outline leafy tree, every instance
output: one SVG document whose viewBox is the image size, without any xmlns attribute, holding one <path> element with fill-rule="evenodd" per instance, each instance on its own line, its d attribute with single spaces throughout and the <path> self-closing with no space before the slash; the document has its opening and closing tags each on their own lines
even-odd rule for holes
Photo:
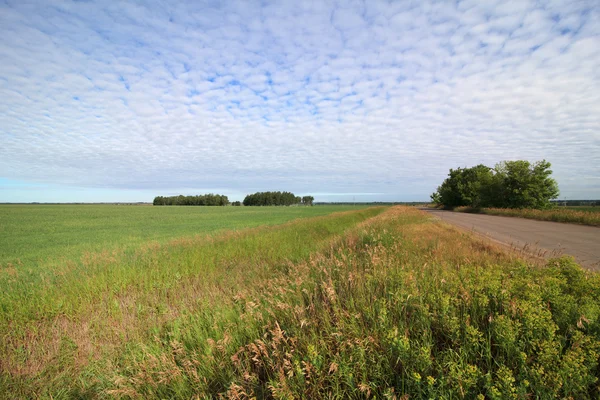
<svg viewBox="0 0 600 400">
<path fill-rule="evenodd" d="M 458 186 L 461 196 L 463 202 L 473 207 L 479 207 L 487 205 L 493 196 L 492 193 L 489 193 L 489 189 L 494 178 L 492 172 L 491 168 L 481 164 L 471 168 L 466 168 L 462 170 L 458 184 Z"/>
<path fill-rule="evenodd" d="M 431 197 L 434 202 L 450 208 L 461 206 L 468 206 L 479 207 L 484 205 L 491 195 L 485 188 L 489 188 L 493 178 L 492 170 L 488 167 L 483 165 L 478 165 L 471 168 L 466 168 L 450 169 L 448 177 Z"/>
<path fill-rule="evenodd" d="M 493 169 L 483 165 L 467 168 L 450 169 L 449 175 L 431 196 L 432 201 L 448 208 L 453 208 L 459 206 L 485 207 L 526 208 L 546 208 L 550 206 L 550 199 L 558 197 L 558 186 L 555 180 L 551 178 L 550 163 L 544 160 L 531 164 L 527 161 L 507 161 L 499 164 Z"/>
<path fill-rule="evenodd" d="M 551 207 L 550 200 L 558 197 L 559 191 L 557 182 L 551 177 L 552 171 L 550 170 L 551 164 L 545 160 L 539 161 L 533 164 L 527 161 L 520 160 L 518 161 L 506 161 L 497 165 L 495 169 L 501 184 L 500 198 L 504 207 L 511 208 L 532 208 L 541 209 Z"/>
<path fill-rule="evenodd" d="M 301 200 L 301 203 L 305 205 L 309 205 L 311 206 L 313 205 L 314 197 L 312 196 L 303 196 Z"/>
<path fill-rule="evenodd" d="M 296 196 L 290 192 L 276 192 L 259 192 L 252 194 L 247 195 L 243 201 L 244 206 L 261 206 L 284 205 L 289 205 L 296 204 L 300 202 L 300 198 Z"/>
<path fill-rule="evenodd" d="M 153 205 L 164 205 L 165 203 L 164 197 L 160 196 L 158 196 L 154 198 Z"/>
<path fill-rule="evenodd" d="M 228 197 L 224 195 L 213 194 L 209 194 L 194 196 L 183 196 L 183 195 L 167 197 L 159 196 L 155 197 L 152 205 L 176 205 L 199 206 L 224 206 L 229 204 Z"/>
</svg>

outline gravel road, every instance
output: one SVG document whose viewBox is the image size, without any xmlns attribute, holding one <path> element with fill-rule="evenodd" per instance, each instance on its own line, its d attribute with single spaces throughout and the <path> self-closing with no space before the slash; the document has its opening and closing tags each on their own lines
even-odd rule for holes
<svg viewBox="0 0 600 400">
<path fill-rule="evenodd" d="M 581 265 L 593 269 L 600 270 L 600 227 L 532 220 L 520 218 L 463 213 L 423 208 L 421 209 L 444 221 L 465 229 L 484 235 L 494 240 L 519 249 L 526 249 L 533 253 L 550 257 L 562 254 L 568 254 L 574 256 Z"/>
</svg>

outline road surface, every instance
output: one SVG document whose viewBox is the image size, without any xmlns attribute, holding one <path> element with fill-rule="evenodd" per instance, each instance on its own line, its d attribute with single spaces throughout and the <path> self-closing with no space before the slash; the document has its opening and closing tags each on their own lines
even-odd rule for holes
<svg viewBox="0 0 600 400">
<path fill-rule="evenodd" d="M 521 218 L 472 214 L 422 208 L 425 211 L 439 218 L 444 221 L 460 227 L 486 236 L 494 240 L 518 249 L 525 249 L 530 252 L 547 257 L 551 257 L 563 254 L 573 255 L 581 265 L 593 269 L 600 270 L 600 227 L 585 226 L 581 225 L 533 220 Z"/>
</svg>

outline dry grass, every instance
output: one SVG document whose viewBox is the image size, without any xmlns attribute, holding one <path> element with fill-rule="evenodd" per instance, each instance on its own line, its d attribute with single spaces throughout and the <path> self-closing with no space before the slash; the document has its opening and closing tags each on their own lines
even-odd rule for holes
<svg viewBox="0 0 600 400">
<path fill-rule="evenodd" d="M 596 211 L 583 211 L 558 207 L 545 210 L 527 209 L 513 209 L 491 208 L 475 209 L 468 207 L 457 207 L 453 211 L 463 212 L 516 217 L 523 218 L 547 221 L 571 223 L 594 226 L 600 226 L 600 208 Z"/>
<path fill-rule="evenodd" d="M 377 213 L 382 209 L 373 209 L 365 211 L 348 211 L 329 216 L 312 218 L 309 222 L 297 220 L 274 227 L 261 227 L 236 231 L 226 231 L 218 235 L 200 235 L 174 239 L 164 244 L 150 242 L 131 252 L 116 250 L 83 253 L 79 261 L 67 260 L 49 270 L 41 271 L 33 286 L 17 279 L 17 270 L 11 264 L 1 270 L 15 279 L 4 287 L 15 292 L 26 286 L 27 296 L 22 293 L 13 293 L 17 299 L 6 298 L 5 309 L 11 308 L 11 314 L 5 313 L 2 317 L 7 324 L 3 332 L 0 362 L 0 372 L 25 379 L 58 373 L 70 375 L 80 372 L 91 363 L 115 354 L 126 343 L 147 340 L 150 328 L 163 326 L 200 306 L 207 307 L 216 304 L 224 305 L 223 300 L 250 281 L 267 277 L 271 265 L 285 261 L 289 257 L 302 257 L 303 252 L 329 246 L 339 232 L 355 222 Z M 322 234 L 319 240 L 312 239 L 295 251 L 295 244 L 289 239 L 308 234 Z M 18 304 L 19 298 L 36 298 L 37 304 Z M 66 358 L 70 359 L 67 368 L 53 366 L 64 363 Z M 252 268 L 257 269 L 251 278 L 244 272 Z M 286 240 L 277 244 L 276 237 Z"/>
</svg>

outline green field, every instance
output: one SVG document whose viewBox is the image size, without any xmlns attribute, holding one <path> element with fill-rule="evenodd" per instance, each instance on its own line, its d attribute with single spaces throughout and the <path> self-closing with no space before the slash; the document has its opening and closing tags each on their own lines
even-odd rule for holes
<svg viewBox="0 0 600 400">
<path fill-rule="evenodd" d="M 349 206 L 289 207 L 163 207 L 108 205 L 0 205 L 0 266 L 9 263 L 31 265 L 46 264 L 52 261 L 76 258 L 86 252 L 136 246 L 150 241 L 164 242 L 182 236 L 211 234 L 219 231 L 280 224 L 298 218 L 316 217 L 334 212 L 362 208 Z"/>
<path fill-rule="evenodd" d="M 428 214 L 411 207 L 378 207 L 358 209 L 279 208 L 247 209 L 216 208 L 207 212 L 189 207 L 154 210 L 150 207 L 96 208 L 90 208 L 89 216 L 68 214 L 66 205 L 43 223 L 62 226 L 55 234 L 77 242 L 59 262 L 43 263 L 44 257 L 58 256 L 52 246 L 29 255 L 26 240 L 22 242 L 17 258 L 36 261 L 36 266 L 4 264 L 0 272 L 0 398 L 180 398 L 411 398 L 475 398 L 479 399 L 560 398 L 595 399 L 600 396 L 600 274 L 585 271 L 569 259 L 551 260 L 545 266 L 538 260 L 524 258 L 431 218 Z M 141 216 L 168 215 L 145 235 Z M 94 237 L 92 226 L 107 233 L 94 252 L 85 248 Z M 13 234 L 21 224 L 27 225 L 29 234 L 38 231 L 34 217 L 22 224 L 13 216 Z M 214 222 L 178 228 L 177 223 L 196 219 L 201 215 Z M 204 226 L 213 226 L 210 235 L 196 233 Z M 77 226 L 66 233 L 64 227 L 75 220 Z M 271 225 L 233 230 L 263 222 Z M 119 218 L 129 218 L 129 223 L 119 224 Z M 236 221 L 227 228 L 225 221 Z"/>
</svg>

